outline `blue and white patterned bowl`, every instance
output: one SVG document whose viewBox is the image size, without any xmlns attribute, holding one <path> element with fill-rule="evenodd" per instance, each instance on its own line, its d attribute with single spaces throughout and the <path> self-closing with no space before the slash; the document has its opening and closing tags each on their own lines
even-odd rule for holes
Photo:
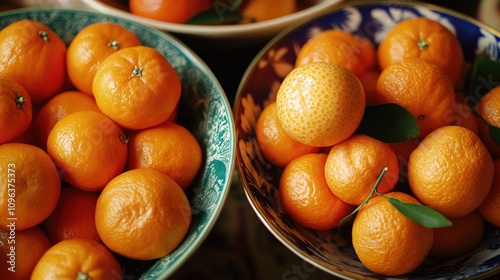
<svg viewBox="0 0 500 280">
<path fill-rule="evenodd" d="M 365 268 L 355 255 L 348 232 L 335 230 L 327 231 L 314 231 L 298 226 L 285 212 L 278 197 L 278 183 L 281 170 L 266 161 L 257 143 L 254 130 L 257 118 L 267 104 L 275 100 L 277 90 L 282 80 L 293 67 L 298 50 L 312 36 L 325 29 L 341 29 L 368 39 L 377 46 L 388 31 L 398 22 L 405 19 L 422 16 L 439 21 L 456 34 L 463 47 L 466 61 L 470 63 L 476 55 L 484 52 L 491 60 L 500 61 L 500 33 L 466 16 L 440 7 L 412 1 L 391 1 L 384 3 L 360 1 L 340 6 L 326 14 L 309 21 L 285 30 L 269 42 L 250 64 L 240 84 L 233 109 L 235 116 L 237 139 L 236 168 L 249 202 L 261 220 L 277 239 L 305 261 L 339 277 L 361 279 L 384 279 Z M 427 261 L 411 274 L 392 279 L 448 279 L 481 278 L 500 272 L 500 229 L 488 226 L 484 240 L 473 252 L 463 257 L 439 264 Z M 308 273 L 302 269 L 301 274 Z M 496 81 L 485 81 L 491 83 Z"/>
<path fill-rule="evenodd" d="M 123 265 L 123 279 L 163 279 L 173 274 L 194 252 L 205 239 L 213 227 L 219 216 L 228 194 L 232 178 L 235 158 L 235 129 L 231 107 L 223 90 L 217 79 L 205 63 L 187 47 L 172 36 L 129 20 L 124 19 L 95 12 L 59 9 L 22 9 L 0 13 L 0 29 L 15 21 L 23 19 L 30 19 L 38 21 L 48 26 L 60 36 L 66 43 L 70 42 L 79 30 L 92 23 L 106 21 L 114 22 L 123 26 L 138 35 L 143 45 L 153 47 L 160 51 L 169 61 L 178 73 L 182 84 L 182 96 L 179 105 L 178 121 L 189 129 L 196 137 L 202 146 L 203 154 L 203 161 L 201 169 L 197 177 L 193 183 L 186 191 L 193 213 L 191 225 L 185 239 L 175 251 L 163 258 L 151 261 L 133 261 L 125 259 L 120 259 Z"/>
</svg>

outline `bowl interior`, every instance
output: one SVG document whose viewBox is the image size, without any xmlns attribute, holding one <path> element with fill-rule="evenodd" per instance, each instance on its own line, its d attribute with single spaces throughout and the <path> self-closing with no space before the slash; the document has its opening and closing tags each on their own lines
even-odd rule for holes
<svg viewBox="0 0 500 280">
<path fill-rule="evenodd" d="M 0 29 L 15 21 L 23 19 L 30 19 L 38 21 L 48 26 L 55 32 L 67 43 L 84 27 L 95 22 L 110 21 L 121 25 L 138 35 L 143 45 L 153 47 L 160 51 L 169 61 L 178 73 L 182 84 L 182 94 L 179 106 L 178 122 L 187 127 L 196 137 L 200 143 L 203 151 L 203 163 L 198 175 L 192 185 L 185 191 L 192 208 L 192 223 L 185 239 L 175 251 L 163 258 L 151 261 L 132 261 L 122 258 L 124 278 L 133 278 L 150 279 L 165 278 L 172 274 L 194 252 L 207 236 L 218 218 L 227 196 L 231 181 L 234 163 L 235 143 L 235 134 L 231 108 L 223 90 L 216 78 L 208 67 L 195 54 L 176 39 L 166 34 L 134 22 L 116 17 L 88 11 L 81 11 L 61 9 L 22 9 L 0 13 Z"/>
<path fill-rule="evenodd" d="M 466 16 L 438 7 L 421 3 L 392 2 L 388 4 L 365 1 L 337 7 L 335 10 L 282 32 L 266 45 L 249 66 L 239 86 L 234 107 L 238 146 L 236 167 L 248 200 L 263 223 L 282 243 L 301 258 L 334 275 L 345 278 L 377 279 L 381 278 L 365 268 L 356 256 L 351 243 L 349 230 L 314 231 L 298 226 L 285 212 L 278 197 L 278 184 L 281 170 L 270 164 L 264 157 L 256 141 L 254 128 L 257 118 L 265 106 L 274 100 L 280 84 L 286 75 L 293 67 L 298 50 L 310 38 L 322 30 L 334 28 L 341 29 L 368 39 L 377 47 L 388 31 L 398 22 L 404 19 L 422 16 L 439 21 L 455 33 L 462 45 L 466 61 L 470 64 L 476 55 L 484 53 L 492 60 L 500 60 L 499 44 L 500 33 Z M 435 263 L 428 261 L 412 273 L 400 278 L 431 279 L 443 277 L 447 279 L 482 276 L 500 271 L 500 229 L 488 226 L 486 235 L 482 243 L 470 254 L 444 263 Z"/>
</svg>

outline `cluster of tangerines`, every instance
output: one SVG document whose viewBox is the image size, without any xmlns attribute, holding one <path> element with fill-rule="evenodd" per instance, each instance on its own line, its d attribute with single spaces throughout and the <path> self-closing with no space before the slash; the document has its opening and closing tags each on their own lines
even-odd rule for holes
<svg viewBox="0 0 500 280">
<path fill-rule="evenodd" d="M 343 218 L 355 216 L 351 226 L 353 247 L 361 262 L 371 271 L 386 276 L 402 275 L 415 270 L 428 258 L 439 261 L 464 255 L 474 249 L 482 239 L 486 223 L 500 228 L 500 148 L 487 132 L 490 125 L 500 127 L 500 87 L 494 88 L 471 107 L 462 89 L 466 68 L 462 49 L 457 37 L 440 23 L 426 18 L 415 18 L 402 21 L 395 25 L 376 48 L 368 40 L 340 30 L 325 30 L 308 40 L 299 50 L 294 68 L 287 75 L 278 89 L 275 101 L 264 108 L 257 121 L 255 131 L 257 140 L 264 156 L 273 164 L 282 168 L 279 186 L 279 196 L 285 211 L 300 225 L 317 230 L 329 230 L 338 227 Z M 415 135 L 403 141 L 385 141 L 358 130 L 368 106 L 378 106 L 396 103 L 410 114 L 417 127 Z M 395 199 L 419 216 L 428 209 L 444 218 L 445 223 L 434 227 L 434 215 L 426 216 L 419 222 L 394 206 Z"/>
<path fill-rule="evenodd" d="M 181 83 L 175 69 L 157 49 L 142 45 L 137 35 L 116 23 L 102 22 L 91 24 L 80 30 L 69 44 L 65 44 L 53 30 L 37 21 L 25 19 L 14 22 L 0 31 L 0 188 L 0 279 L 58 279 L 66 277 L 85 279 L 119 279 L 122 273 L 118 256 L 138 260 L 148 260 L 160 258 L 172 252 L 185 237 L 191 222 L 191 209 L 185 191 L 192 182 L 201 166 L 202 156 L 201 146 L 193 134 L 176 120 L 181 91 Z"/>
<path fill-rule="evenodd" d="M 299 7 L 298 0 L 278 0 L 274 1 L 262 0 L 248 0 L 236 1 L 230 0 L 226 1 L 222 0 L 215 1 L 211 0 L 160 0 L 153 3 L 148 0 L 129 0 L 128 7 L 131 13 L 137 15 L 147 18 L 172 23 L 182 24 L 193 23 L 193 19 L 201 15 L 194 23 L 199 24 L 241 24 L 253 22 L 259 22 L 272 19 L 279 17 L 288 15 L 297 11 Z"/>
</svg>

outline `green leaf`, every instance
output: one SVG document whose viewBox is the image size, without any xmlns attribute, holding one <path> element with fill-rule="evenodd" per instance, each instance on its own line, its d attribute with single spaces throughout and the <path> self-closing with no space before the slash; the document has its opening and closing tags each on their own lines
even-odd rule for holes
<svg viewBox="0 0 500 280">
<path fill-rule="evenodd" d="M 199 25 L 207 25 L 226 24 L 235 23 L 243 19 L 243 16 L 237 11 L 243 0 L 234 0 L 232 1 L 220 1 L 214 2 L 213 7 L 206 10 L 200 12 L 191 18 L 186 24 Z"/>
<path fill-rule="evenodd" d="M 367 106 L 364 115 L 356 133 L 361 134 L 365 134 L 387 143 L 402 142 L 415 138 L 419 135 L 419 127 L 416 120 L 410 112 L 400 105 L 392 103 L 382 104 Z"/>
<path fill-rule="evenodd" d="M 474 60 L 470 71 L 466 79 L 465 86 L 465 94 L 474 97 L 470 100 L 476 102 L 489 91 L 494 87 L 500 85 L 500 62 L 496 61 L 492 61 L 483 55 L 478 55 Z"/>
<path fill-rule="evenodd" d="M 393 206 L 400 212 L 407 217 L 421 225 L 428 228 L 437 228 L 451 226 L 453 223 L 444 216 L 435 210 L 429 207 L 423 205 L 412 203 L 405 203 L 395 198 L 390 197 L 386 197 Z"/>
<path fill-rule="evenodd" d="M 488 123 L 488 130 L 490 135 L 492 139 L 495 143 L 495 144 L 500 146 L 500 128 L 495 126 L 489 125 Z"/>
</svg>

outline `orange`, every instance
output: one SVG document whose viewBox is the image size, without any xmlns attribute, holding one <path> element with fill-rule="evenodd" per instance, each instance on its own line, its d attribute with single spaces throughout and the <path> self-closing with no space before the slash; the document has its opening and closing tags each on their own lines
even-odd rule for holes
<svg viewBox="0 0 500 280">
<path fill-rule="evenodd" d="M 114 177 L 123 171 L 126 161 L 128 151 L 124 133 L 118 125 L 102 114 L 94 111 L 82 111 L 69 114 L 56 123 L 50 133 L 47 140 L 47 151 L 61 171 L 61 175 L 63 179 L 74 187 L 87 191 L 96 191 L 100 190 Z"/>
<path fill-rule="evenodd" d="M 475 110 L 477 114 L 480 118 L 478 122 L 479 133 L 480 137 L 492 155 L 495 159 L 500 157 L 500 145 L 496 144 L 491 137 L 488 130 L 488 124 L 496 127 L 500 127 L 500 85 L 493 88 L 480 99 L 476 106 Z"/>
<path fill-rule="evenodd" d="M 8 142 L 19 136 L 28 129 L 31 123 L 33 110 L 31 102 L 31 98 L 28 92 L 24 87 L 14 80 L 6 76 L 0 74 L 0 144 Z"/>
<path fill-rule="evenodd" d="M 326 230 L 334 228 L 338 226 L 339 222 L 353 210 L 354 206 L 348 204 L 336 197 L 330 190 L 326 182 L 324 172 L 327 155 L 322 153 L 312 153 L 298 157 L 290 162 L 284 169 L 279 182 L 279 196 L 285 211 L 295 222 L 304 227 L 316 230 Z"/>
<path fill-rule="evenodd" d="M 376 90 L 376 97 L 377 103 L 395 103 L 400 105 L 409 111 L 416 119 L 420 129 L 419 138 L 422 138 L 433 130 L 439 127 L 450 124 L 450 118 L 446 118 L 446 113 L 453 112 L 455 96 L 452 83 L 448 76 L 435 64 L 420 58 L 408 58 L 396 63 L 393 63 L 382 71 L 377 81 Z"/>
<path fill-rule="evenodd" d="M 475 134 L 479 135 L 479 130 L 477 120 L 472 111 L 468 106 L 462 103 L 456 102 L 455 103 L 453 109 L 453 111 L 448 115 L 451 115 L 452 120 L 450 124 L 453 125 L 461 126 L 469 129 L 475 133 Z"/>
<path fill-rule="evenodd" d="M 297 66 L 313 62 L 325 62 L 342 65 L 352 71 L 357 75 L 361 75 L 366 71 L 373 68 L 376 63 L 376 52 L 374 47 L 368 40 L 354 35 L 342 30 L 329 29 L 331 30 L 324 30 L 307 41 L 300 49 L 295 62 L 295 66 Z"/>
<path fill-rule="evenodd" d="M 43 254 L 52 246 L 46 234 L 42 230 L 35 226 L 19 231 L 6 231 L 0 230 L 0 278 L 14 280 L 29 279 L 36 264 Z"/>
<path fill-rule="evenodd" d="M 438 65 L 450 78 L 455 87 L 460 88 L 462 81 L 462 74 L 464 70 L 464 57 L 462 48 L 455 34 L 438 22 L 422 17 L 409 19 L 400 22 L 393 27 L 379 45 L 377 51 L 377 55 L 379 67 L 383 70 L 393 63 L 400 61 L 406 58 L 423 58 Z"/>
<path fill-rule="evenodd" d="M 66 239 L 83 238 L 92 239 L 100 241 L 95 224 L 95 209 L 99 193 L 83 191 L 70 186 L 62 188 L 60 197 L 56 207 L 52 213 L 43 223 L 43 229 L 47 234 L 52 243 L 54 244 Z"/>
<path fill-rule="evenodd" d="M 411 220 L 398 211 L 385 197 L 377 196 L 370 199 L 367 204 L 361 207 L 354 220 L 352 228 L 352 242 L 355 252 L 362 263 L 371 271 L 386 276 L 396 276 L 405 274 L 413 271 L 424 261 L 428 254 L 433 242 L 433 230 L 422 226 Z M 420 204 L 417 199 L 405 193 L 399 192 L 391 192 L 384 196 L 395 198 L 402 202 Z"/>
<path fill-rule="evenodd" d="M 65 62 L 67 49 L 65 44 L 58 35 L 46 26 L 38 22 L 27 19 L 15 21 L 4 28 L 0 31 L 0 74 L 6 75 L 20 83 L 29 93 L 33 102 L 38 103 L 46 100 L 58 92 L 63 87 L 66 77 L 66 69 Z"/>
<path fill-rule="evenodd" d="M 154 126 L 166 121 L 174 111 L 180 98 L 181 92 L 180 80 L 175 70 L 169 62 L 160 52 L 153 48 L 144 46 L 124 48 L 107 57 L 100 65 L 94 77 L 92 89 L 99 109 L 107 116 L 123 127 L 129 129 L 141 129 Z"/>
<path fill-rule="evenodd" d="M 129 6 L 131 13 L 148 18 L 161 21 L 184 24 L 190 19 L 198 13 L 211 7 L 212 5 L 211 0 L 129 0 Z"/>
<path fill-rule="evenodd" d="M 98 22 L 87 26 L 80 30 L 72 40 L 67 49 L 67 69 L 69 78 L 74 86 L 79 90 L 88 94 L 92 94 L 92 84 L 95 73 L 103 60 L 111 54 L 116 52 L 124 48 L 141 45 L 141 42 L 136 34 L 122 26 L 116 23 L 110 22 Z"/>
<path fill-rule="evenodd" d="M 377 104 L 376 103 L 376 87 L 377 81 L 380 75 L 380 70 L 376 69 L 370 69 L 359 75 L 358 76 L 360 80 L 361 84 L 362 83 L 365 94 L 366 106 L 373 105 Z"/>
<path fill-rule="evenodd" d="M 494 170 L 493 161 L 488 151 L 477 135 L 470 130 L 459 126 L 445 126 L 435 130 L 427 136 L 411 154 L 408 165 L 408 179 L 410 187 L 416 198 L 424 204 L 438 211 L 449 218 L 464 216 L 475 210 L 485 199 L 491 187 Z"/>
<path fill-rule="evenodd" d="M 284 79 L 278 90 L 276 98 L 278 119 L 286 133 L 296 140 L 310 146 L 332 146 L 351 136 L 357 128 L 364 114 L 365 102 L 365 97 L 362 84 L 354 73 L 343 66 L 327 63 L 318 62 L 301 65 L 293 69 Z"/>
<path fill-rule="evenodd" d="M 433 244 L 429 253 L 429 257 L 436 260 L 445 260 L 462 256 L 476 248 L 482 240 L 485 226 L 484 221 L 478 211 L 474 211 L 462 217 L 450 218 L 452 225 L 447 227 L 437 228 L 433 229 L 434 233 L 434 237 Z"/>
<path fill-rule="evenodd" d="M 191 209 L 186 195 L 177 183 L 167 175 L 153 169 L 142 168 L 127 171 L 114 178 L 103 190 L 97 202 L 96 211 L 96 224 L 99 235 L 106 246 L 115 252 L 131 259 L 146 260 L 161 258 L 173 251 L 182 241 L 186 235 L 191 222 Z"/>
<path fill-rule="evenodd" d="M 193 181 L 201 167 L 203 157 L 201 147 L 194 135 L 187 129 L 183 126 L 172 122 L 166 122 L 160 126 L 144 129 L 131 136 L 128 142 L 128 158 L 127 165 L 128 169 L 143 168 L 152 168 L 168 175 L 178 183 L 182 189 L 186 190 Z"/>
<path fill-rule="evenodd" d="M 19 143 L 5 143 L 0 146 L 0 174 L 5 174 L 0 177 L 0 182 L 3 191 L 0 194 L 0 228 L 4 230 L 14 230 L 19 231 L 37 225 L 48 217 L 55 208 L 60 194 L 60 179 L 54 162 L 46 152 L 35 146 Z"/>
<path fill-rule="evenodd" d="M 418 145 L 420 141 L 417 139 L 412 139 L 402 142 L 392 143 L 388 143 L 393 150 L 398 160 L 399 170 L 399 183 L 403 183 L 407 181 L 408 173 L 407 169 L 410 155 L 413 151 Z"/>
<path fill-rule="evenodd" d="M 258 118 L 255 128 L 256 139 L 263 154 L 269 162 L 280 167 L 285 167 L 290 161 L 299 156 L 310 153 L 318 152 L 320 148 L 310 146 L 303 144 L 292 138 L 283 130 L 277 116 L 276 109 L 276 102 L 273 102 L 266 106 Z"/>
<path fill-rule="evenodd" d="M 500 159 L 494 160 L 494 168 L 495 168 L 492 186 L 488 195 L 481 205 L 478 208 L 480 213 L 485 220 L 499 228 L 500 228 Z"/>
<path fill-rule="evenodd" d="M 356 205 L 360 205 L 370 194 L 382 170 L 387 167 L 388 169 L 377 188 L 380 193 L 386 193 L 392 190 L 399 178 L 399 171 L 398 160 L 395 153 L 388 144 L 366 135 L 360 134 L 354 135 L 332 147 L 329 152 L 324 170 L 327 184 L 330 189 L 335 196 L 349 204 Z"/>
<path fill-rule="evenodd" d="M 256 22 L 260 22 L 288 15 L 293 13 L 297 11 L 297 0 L 279 0 L 275 1 L 261 0 L 247 0 L 242 2 L 241 6 L 237 9 L 244 19 L 240 23 Z"/>
<path fill-rule="evenodd" d="M 93 111 L 100 112 L 94 99 L 92 96 L 86 95 L 78 91 L 66 91 L 57 94 L 47 101 L 40 110 L 35 119 L 34 126 L 35 133 L 39 146 L 45 149 L 46 148 L 47 140 L 49 134 L 56 122 L 65 116 L 71 113 L 81 111 Z"/>
<path fill-rule="evenodd" d="M 122 273 L 120 265 L 114 255 L 103 245 L 95 240 L 87 239 L 69 239 L 58 243 L 49 248 L 41 258 L 35 267 L 31 276 L 31 280 L 46 279 L 91 279 L 95 280 L 118 279 L 122 279 Z"/>
</svg>

